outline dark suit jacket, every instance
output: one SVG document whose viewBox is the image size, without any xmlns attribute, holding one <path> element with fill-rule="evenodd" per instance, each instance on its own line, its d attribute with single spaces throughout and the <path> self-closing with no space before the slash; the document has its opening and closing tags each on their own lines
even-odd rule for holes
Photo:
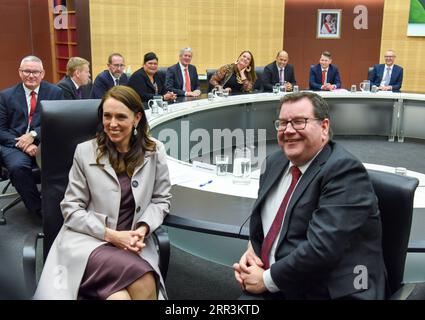
<svg viewBox="0 0 425 320">
<path fill-rule="evenodd" d="M 179 96 L 185 96 L 185 91 L 183 87 L 183 77 L 179 63 L 167 68 L 165 86 L 167 91 L 171 91 L 175 93 Z M 200 90 L 200 88 L 197 71 L 196 66 L 189 64 L 188 66 L 188 70 L 190 81 L 191 87 L 191 91 Z"/>
<path fill-rule="evenodd" d="M 69 76 L 64 76 L 57 84 L 57 86 L 61 88 L 63 92 L 65 101 L 66 100 L 76 100 L 81 98 L 78 95 L 77 90 L 74 84 Z M 80 88 L 81 88 L 82 95 L 81 99 L 90 99 L 91 95 L 92 84 L 90 82 L 89 84 L 81 86 Z"/>
<path fill-rule="evenodd" d="M 392 86 L 392 91 L 395 92 L 400 92 L 401 86 L 402 86 L 403 76 L 403 68 L 397 65 L 394 65 L 392 71 L 389 85 Z M 384 75 L 385 68 L 385 64 L 378 64 L 374 66 L 372 71 L 368 79 L 371 83 L 371 87 L 373 85 L 380 86 L 382 79 Z"/>
<path fill-rule="evenodd" d="M 28 122 L 28 106 L 22 82 L 12 87 L 4 90 L 0 92 L 0 144 L 9 147 L 14 147 L 16 143 L 15 139 L 26 133 Z M 40 102 L 42 100 L 63 100 L 63 91 L 58 87 L 45 81 L 41 81 L 39 92 L 38 92 L 36 109 L 31 122 L 30 131 L 34 129 L 38 135 L 37 141 L 41 135 L 40 126 L 41 107 Z"/>
<path fill-rule="evenodd" d="M 153 85 L 149 79 L 148 76 L 142 67 L 132 74 L 129 80 L 128 85 L 136 91 L 140 96 L 143 102 L 147 102 L 152 99 L 155 94 L 155 89 Z M 166 92 L 164 80 L 157 72 L 154 76 L 154 80 L 158 87 L 158 95 L 164 95 Z"/>
<path fill-rule="evenodd" d="M 110 74 L 109 70 L 105 70 L 99 74 L 96 78 L 93 84 L 91 96 L 91 98 L 96 99 L 101 99 L 106 92 L 115 85 L 114 80 Z M 119 79 L 119 84 L 122 85 L 127 85 L 128 81 L 128 77 L 124 72 Z"/>
<path fill-rule="evenodd" d="M 273 86 L 280 81 L 279 76 L 279 71 L 277 67 L 276 62 L 274 61 L 266 66 L 264 69 L 262 82 L 263 80 L 263 91 L 273 92 Z M 285 81 L 289 82 L 293 85 L 296 85 L 295 75 L 294 72 L 294 68 L 291 64 L 287 64 L 284 70 L 284 77 Z"/>
<path fill-rule="evenodd" d="M 381 242 L 381 221 L 376 197 L 366 170 L 356 158 L 336 143 L 330 141 L 312 162 L 299 181 L 288 205 L 275 255 L 276 261 L 271 267 L 271 275 L 273 280 L 288 299 L 338 298 L 381 299 L 385 298 L 385 268 L 383 260 Z M 261 219 L 261 209 L 268 193 L 278 182 L 290 162 L 282 152 L 278 151 L 266 158 L 266 171 L 261 175 L 258 197 L 254 205 L 250 223 L 250 239 L 256 254 L 260 257 L 261 246 L 264 238 Z M 368 271 L 368 290 L 357 290 L 353 284 L 358 274 L 354 273 L 354 268 L 359 265 L 365 265 Z"/>
<path fill-rule="evenodd" d="M 321 66 L 322 65 L 318 64 L 310 68 L 310 78 L 309 83 L 310 89 L 315 91 L 319 91 L 321 90 L 322 82 L 322 73 Z M 329 67 L 327 74 L 327 82 L 333 85 L 336 85 L 337 88 L 341 88 L 341 82 L 338 68 L 334 65 L 330 64 Z"/>
</svg>

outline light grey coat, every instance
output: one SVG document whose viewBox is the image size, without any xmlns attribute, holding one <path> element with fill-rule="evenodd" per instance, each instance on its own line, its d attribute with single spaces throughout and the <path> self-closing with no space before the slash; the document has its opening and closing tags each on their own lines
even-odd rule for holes
<svg viewBox="0 0 425 320">
<path fill-rule="evenodd" d="M 95 140 L 91 140 L 78 145 L 75 152 L 73 164 L 69 174 L 69 183 L 61 207 L 64 219 L 64 223 L 49 252 L 34 298 L 39 299 L 77 299 L 78 292 L 81 281 L 89 256 L 94 249 L 105 243 L 104 236 L 106 226 L 116 230 L 121 196 L 121 189 L 116 173 L 110 164 L 107 155 L 100 159 L 100 165 L 96 165 L 96 154 L 97 144 Z M 162 224 L 164 217 L 169 212 L 170 200 L 170 183 L 165 150 L 162 143 L 155 140 L 157 148 L 155 152 L 146 152 L 143 164 L 135 169 L 131 183 L 136 208 L 132 225 L 132 230 L 141 222 L 147 223 L 150 228 L 150 232 L 145 239 L 146 247 L 141 251 L 141 255 L 154 269 L 160 278 L 159 300 L 167 298 L 163 279 L 159 270 L 159 256 L 152 238 L 151 233 Z"/>
</svg>

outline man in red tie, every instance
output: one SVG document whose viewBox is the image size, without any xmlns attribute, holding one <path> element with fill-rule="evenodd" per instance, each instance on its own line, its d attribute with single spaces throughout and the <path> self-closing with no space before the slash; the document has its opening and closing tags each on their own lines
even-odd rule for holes
<svg viewBox="0 0 425 320">
<path fill-rule="evenodd" d="M 235 276 L 244 291 L 243 299 L 383 299 L 385 295 L 385 268 L 382 254 L 380 217 L 376 197 L 366 170 L 362 163 L 337 143 L 332 141 L 328 106 L 325 100 L 315 93 L 302 92 L 284 96 L 275 126 L 280 150 L 270 155 L 263 164 L 257 200 L 254 205 L 250 220 L 250 240 L 246 251 L 238 263 L 234 264 Z M 366 287 L 355 287 L 356 269 L 358 265 L 367 266 Z"/>
<path fill-rule="evenodd" d="M 319 64 L 314 65 L 310 68 L 309 83 L 310 90 L 319 91 L 331 91 L 336 89 L 341 88 L 341 81 L 339 71 L 337 66 L 332 64 L 332 57 L 330 52 L 324 51 L 321 55 L 320 59 Z"/>
<path fill-rule="evenodd" d="M 36 182 L 32 175 L 32 168 L 36 166 L 35 159 L 39 143 L 40 131 L 40 118 L 41 114 L 40 105 L 40 100 L 59 100 L 63 99 L 63 93 L 61 89 L 54 85 L 42 80 L 45 75 L 42 62 L 38 57 L 32 56 L 26 56 L 21 62 L 19 69 L 19 75 L 23 82 L 0 92 L 0 152 L 2 164 L 8 169 L 10 179 L 13 185 L 22 198 L 25 205 L 28 210 L 40 215 L 41 205 L 40 193 L 37 188 Z"/>
<path fill-rule="evenodd" d="M 166 74 L 166 79 L 165 84 L 166 90 L 171 91 L 175 93 L 179 96 L 197 97 L 201 94 L 197 71 L 196 67 L 190 63 L 192 59 L 193 55 L 192 48 L 187 47 L 180 50 L 178 63 L 168 68 Z"/>
</svg>

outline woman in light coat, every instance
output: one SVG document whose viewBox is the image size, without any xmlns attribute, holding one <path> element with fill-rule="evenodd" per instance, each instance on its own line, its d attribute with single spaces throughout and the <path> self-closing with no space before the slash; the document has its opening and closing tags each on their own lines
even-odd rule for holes
<svg viewBox="0 0 425 320">
<path fill-rule="evenodd" d="M 165 215 L 169 212 L 170 184 L 165 150 L 163 144 L 149 136 L 147 122 L 140 97 L 133 89 L 123 86 L 115 86 L 107 92 L 101 102 L 98 114 L 101 125 L 95 139 L 79 144 L 76 148 L 73 165 L 69 174 L 69 183 L 61 207 L 64 218 L 64 223 L 49 252 L 34 298 L 39 299 L 162 299 L 166 298 L 164 283 L 159 268 L 159 256 L 150 234 L 162 224 Z"/>
</svg>

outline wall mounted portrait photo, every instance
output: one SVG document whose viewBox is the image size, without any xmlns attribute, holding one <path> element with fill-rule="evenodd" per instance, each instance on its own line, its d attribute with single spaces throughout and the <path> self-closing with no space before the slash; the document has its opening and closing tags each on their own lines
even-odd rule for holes
<svg viewBox="0 0 425 320">
<path fill-rule="evenodd" d="M 318 9 L 317 24 L 317 30 L 316 37 L 320 39 L 339 39 L 341 35 L 341 21 L 342 9 Z"/>
</svg>

